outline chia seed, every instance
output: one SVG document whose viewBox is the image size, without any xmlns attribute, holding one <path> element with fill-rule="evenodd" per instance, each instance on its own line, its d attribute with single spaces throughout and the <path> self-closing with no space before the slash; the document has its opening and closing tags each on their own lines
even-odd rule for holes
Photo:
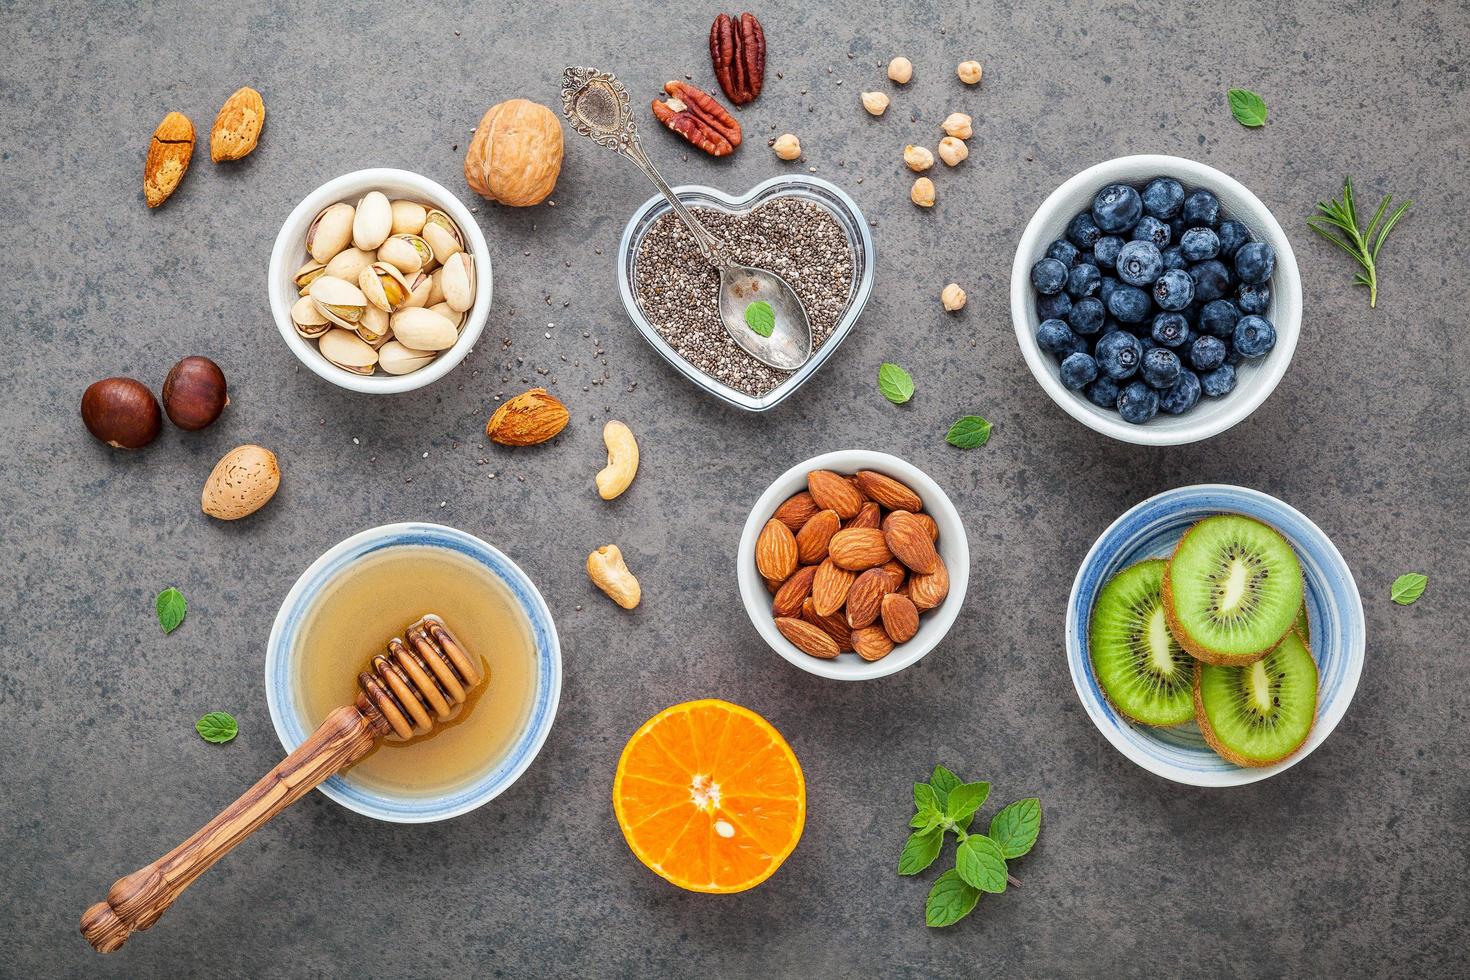
<svg viewBox="0 0 1470 980">
<path fill-rule="evenodd" d="M 696 369 L 728 386 L 751 396 L 763 395 L 783 383 L 791 374 L 760 364 L 729 337 L 718 311 L 719 276 L 701 254 L 692 236 L 677 216 L 670 211 L 657 218 L 642 239 L 635 261 L 634 276 L 639 307 L 656 332 Z M 813 202 L 788 197 L 774 199 L 745 214 L 732 215 L 709 209 L 694 208 L 701 222 L 728 247 L 734 261 L 774 271 L 791 285 L 809 315 L 814 352 L 829 340 L 849 303 L 854 275 L 854 258 L 844 229 L 827 209 Z"/>
</svg>

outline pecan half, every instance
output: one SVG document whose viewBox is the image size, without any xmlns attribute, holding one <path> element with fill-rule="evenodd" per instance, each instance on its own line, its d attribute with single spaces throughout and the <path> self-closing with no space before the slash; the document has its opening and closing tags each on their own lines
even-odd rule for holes
<svg viewBox="0 0 1470 980">
<path fill-rule="evenodd" d="M 742 134 L 740 125 L 716 99 L 692 85 L 678 81 L 668 81 L 664 87 L 669 97 L 666 101 L 652 100 L 652 110 L 655 117 L 667 127 L 695 146 L 716 157 L 730 154 L 741 143 Z"/>
<path fill-rule="evenodd" d="M 709 42 L 713 68 L 723 91 L 734 105 L 744 105 L 754 100 L 761 92 L 765 67 L 766 44 L 762 27 L 754 15 L 746 11 L 734 19 L 728 14 L 718 15 L 711 28 Z"/>
</svg>

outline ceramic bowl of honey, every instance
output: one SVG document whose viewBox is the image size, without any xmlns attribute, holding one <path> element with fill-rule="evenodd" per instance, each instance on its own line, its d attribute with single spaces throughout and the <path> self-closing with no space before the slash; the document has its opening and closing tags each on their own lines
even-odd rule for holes
<svg viewBox="0 0 1470 980">
<path fill-rule="evenodd" d="M 500 551 L 464 530 L 428 523 L 397 523 L 366 530 L 339 543 L 316 560 L 293 585 L 274 620 L 266 657 L 266 687 L 272 723 L 286 752 L 295 750 L 334 708 L 356 701 L 358 675 L 391 638 L 428 612 L 441 617 L 489 678 L 429 734 L 406 740 L 383 738 L 366 756 L 319 787 L 327 796 L 358 813 L 389 822 L 416 823 L 447 819 L 480 807 L 510 787 L 530 766 L 550 731 L 559 701 L 562 673 L 559 639 L 546 602 L 524 571 Z"/>
</svg>

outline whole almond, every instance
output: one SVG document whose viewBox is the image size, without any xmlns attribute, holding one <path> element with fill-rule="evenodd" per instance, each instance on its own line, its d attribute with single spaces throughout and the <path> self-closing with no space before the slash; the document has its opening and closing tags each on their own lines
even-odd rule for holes
<svg viewBox="0 0 1470 980">
<path fill-rule="evenodd" d="M 908 574 L 908 568 L 895 558 L 881 566 L 883 570 L 889 574 L 892 584 L 890 591 L 898 591 L 904 584 Z"/>
<path fill-rule="evenodd" d="M 939 535 L 937 524 L 931 516 L 926 513 L 913 513 L 908 515 L 923 526 L 931 541 L 937 542 Z M 909 512 L 894 511 L 885 516 L 882 523 L 882 529 L 886 532 L 895 514 Z"/>
<path fill-rule="evenodd" d="M 780 521 L 772 518 L 765 525 L 755 543 L 755 561 L 762 577 L 784 581 L 796 571 L 798 555 L 796 541 L 790 529 Z"/>
<path fill-rule="evenodd" d="M 836 533 L 829 543 L 829 554 L 834 563 L 840 567 L 855 571 L 860 571 L 884 564 L 894 556 L 886 544 L 883 531 L 873 528 L 847 528 Z"/>
<path fill-rule="evenodd" d="M 175 191 L 188 169 L 195 143 L 195 133 L 191 121 L 180 112 L 170 112 L 163 119 L 153 134 L 145 161 L 144 178 L 145 199 L 148 207 L 157 208 Z"/>
<path fill-rule="evenodd" d="M 909 597 L 893 593 L 882 597 L 880 611 L 883 629 L 896 644 L 906 642 L 916 634 L 919 628 L 919 611 Z"/>
<path fill-rule="evenodd" d="M 817 615 L 825 617 L 833 615 L 841 609 L 847 600 L 850 589 L 857 576 L 854 572 L 838 567 L 829 556 L 817 568 L 812 587 L 812 597 Z"/>
<path fill-rule="evenodd" d="M 809 655 L 823 659 L 833 659 L 840 653 L 836 641 L 824 630 L 802 619 L 787 617 L 779 617 L 774 620 L 778 630 L 796 647 Z"/>
<path fill-rule="evenodd" d="M 261 95 L 253 88 L 246 86 L 237 90 L 225 101 L 214 122 L 210 135 L 210 151 L 212 161 L 216 163 L 244 158 L 256 148 L 265 118 L 265 109 Z"/>
<path fill-rule="evenodd" d="M 495 443 L 512 446 L 527 446 L 542 443 L 552 438 L 565 428 L 569 421 L 569 412 L 562 403 L 543 388 L 534 388 L 505 402 L 493 414 L 486 426 L 486 434 Z"/>
<path fill-rule="evenodd" d="M 778 617 L 788 617 L 797 616 L 810 594 L 817 566 L 812 565 L 799 568 L 780 588 L 775 594 L 773 602 L 773 614 Z"/>
<path fill-rule="evenodd" d="M 917 608 L 922 611 L 937 607 L 947 596 L 949 589 L 949 578 L 946 566 L 941 557 L 934 572 L 930 574 L 915 573 L 910 575 L 907 585 L 907 594 Z"/>
<path fill-rule="evenodd" d="M 886 529 L 883 534 L 886 545 L 895 557 L 912 570 L 919 573 L 928 574 L 934 571 L 939 560 L 937 551 L 925 528 L 908 512 L 896 511 L 889 515 Z"/>
<path fill-rule="evenodd" d="M 762 580 L 769 593 L 774 597 L 785 583 L 782 581 L 775 580 L 762 577 Z"/>
<path fill-rule="evenodd" d="M 855 651 L 866 661 L 877 661 L 889 654 L 894 649 L 894 644 L 881 626 L 870 626 L 852 631 L 851 641 Z"/>
<path fill-rule="evenodd" d="M 798 551 L 798 559 L 803 565 L 816 564 L 826 558 L 830 539 L 841 527 L 841 521 L 836 512 L 832 510 L 824 510 L 817 513 L 800 529 L 795 538 Z"/>
<path fill-rule="evenodd" d="M 889 510 L 901 510 L 915 513 L 922 509 L 922 500 L 911 488 L 899 481 L 879 472 L 864 469 L 855 475 L 859 487 L 866 496 Z"/>
<path fill-rule="evenodd" d="M 878 504 L 871 501 L 865 502 L 857 514 L 846 523 L 844 527 L 855 528 L 880 528 L 881 509 Z"/>
<path fill-rule="evenodd" d="M 776 510 L 773 516 L 787 525 L 794 533 L 800 531 L 810 519 L 820 511 L 809 491 L 803 490 L 784 501 Z"/>
<path fill-rule="evenodd" d="M 847 478 L 828 470 L 813 470 L 808 475 L 808 490 L 818 506 L 823 509 L 835 510 L 845 520 L 854 517 L 860 510 L 864 502 L 863 496 Z"/>
<path fill-rule="evenodd" d="M 840 612 L 825 616 L 817 615 L 812 598 L 808 598 L 802 605 L 801 618 L 829 634 L 836 642 L 840 652 L 852 652 L 851 631 Z"/>
<path fill-rule="evenodd" d="M 881 568 L 873 568 L 859 575 L 849 591 L 846 606 L 846 618 L 849 626 L 856 629 L 868 626 L 875 622 L 879 616 L 883 597 L 891 591 L 892 584 L 890 576 Z"/>
</svg>

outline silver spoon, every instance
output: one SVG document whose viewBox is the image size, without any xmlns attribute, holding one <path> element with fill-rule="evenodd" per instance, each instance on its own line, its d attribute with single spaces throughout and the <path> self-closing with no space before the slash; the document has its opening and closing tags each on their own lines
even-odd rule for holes
<svg viewBox="0 0 1470 980">
<path fill-rule="evenodd" d="M 586 67 L 567 67 L 563 75 L 562 109 L 575 131 L 633 161 L 657 187 L 692 234 L 702 254 L 720 274 L 719 312 L 727 332 L 736 344 L 763 363 L 778 370 L 791 371 L 800 367 L 811 357 L 812 335 L 807 313 L 792 287 L 780 276 L 769 270 L 742 265 L 731 260 L 724 244 L 711 234 L 669 187 L 641 147 L 628 92 L 615 75 Z M 768 304 L 775 318 L 768 338 L 747 323 L 747 310 L 760 300 Z"/>
</svg>

